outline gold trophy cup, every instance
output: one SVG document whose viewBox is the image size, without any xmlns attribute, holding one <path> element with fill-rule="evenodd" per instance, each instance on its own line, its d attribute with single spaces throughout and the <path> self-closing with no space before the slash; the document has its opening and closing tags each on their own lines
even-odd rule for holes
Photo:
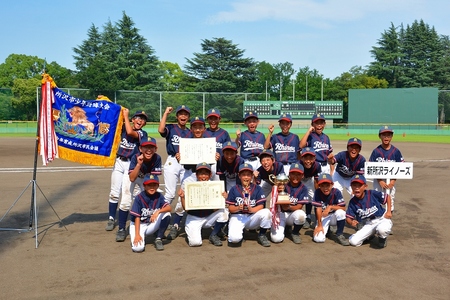
<svg viewBox="0 0 450 300">
<path fill-rule="evenodd" d="M 279 192 L 276 204 L 283 205 L 291 204 L 290 203 L 289 195 L 285 192 L 285 186 L 289 181 L 289 177 L 283 173 L 282 173 L 276 176 L 272 174 L 269 175 L 269 180 L 275 185 L 280 186 L 280 184 L 283 188 L 284 189 L 280 192 Z"/>
</svg>

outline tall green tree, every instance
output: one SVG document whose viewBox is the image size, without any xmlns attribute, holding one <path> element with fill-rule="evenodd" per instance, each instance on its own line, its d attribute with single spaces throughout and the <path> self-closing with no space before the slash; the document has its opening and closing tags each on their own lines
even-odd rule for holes
<svg viewBox="0 0 450 300">
<path fill-rule="evenodd" d="M 370 63 L 369 74 L 376 77 L 385 79 L 389 82 L 389 87 L 395 88 L 399 87 L 399 78 L 401 75 L 403 54 L 401 50 L 401 43 L 399 35 L 396 28 L 392 22 L 391 27 L 387 30 L 383 32 L 381 37 L 378 41 L 378 47 L 372 47 L 371 53 L 375 60 Z"/>
<path fill-rule="evenodd" d="M 180 67 L 177 63 L 173 63 L 166 61 L 160 61 L 157 68 L 161 71 L 162 75 L 161 81 L 162 89 L 165 91 L 178 91 L 180 88 L 184 77 L 184 73 Z"/>
<path fill-rule="evenodd" d="M 249 89 L 250 92 L 259 93 L 267 93 L 268 99 L 266 100 L 274 100 L 278 98 L 279 92 L 279 85 L 280 81 L 277 75 L 277 71 L 272 64 L 265 61 L 256 63 L 255 68 L 255 79 L 250 82 Z"/>
<path fill-rule="evenodd" d="M 24 79 L 18 78 L 14 80 L 12 89 L 14 96 L 12 103 L 12 105 L 15 117 L 18 120 L 25 120 L 29 121 L 36 120 L 37 117 L 36 90 L 41 84 L 41 80 L 36 78 L 32 78 Z"/>
<path fill-rule="evenodd" d="M 78 78 L 81 86 L 86 87 L 92 90 L 112 97 L 113 91 L 120 90 L 157 90 L 161 88 L 160 79 L 162 76 L 162 72 L 158 67 L 158 60 L 152 47 L 147 44 L 147 40 L 139 34 L 139 30 L 131 18 L 123 11 L 122 18 L 114 24 L 109 20 L 104 24 L 102 33 L 94 24 L 88 29 L 88 38 L 81 43 L 83 44 L 73 48 L 75 62 L 78 72 Z"/>
<path fill-rule="evenodd" d="M 206 39 L 201 42 L 202 53 L 194 53 L 193 59 L 186 59 L 185 72 L 188 76 L 192 77 L 191 82 L 197 82 L 196 91 L 215 92 L 243 92 L 248 91 L 250 84 L 255 78 L 255 64 L 252 58 L 244 58 L 244 50 L 238 48 L 238 45 L 232 43 L 232 41 L 224 38 L 214 38 L 210 40 Z"/>
<path fill-rule="evenodd" d="M 0 87 L 5 87 L 12 88 L 14 83 L 14 79 L 29 79 L 33 78 L 40 79 L 43 71 L 44 70 L 45 60 L 37 57 L 38 56 L 31 56 L 20 54 L 11 54 L 6 58 L 4 63 L 0 64 Z"/>
<path fill-rule="evenodd" d="M 434 73 L 438 67 L 439 59 L 442 54 L 442 46 L 438 35 L 435 29 L 422 21 L 414 21 L 412 25 L 407 27 L 403 38 L 402 49 L 404 57 L 402 59 L 403 71 L 400 77 L 403 87 L 419 87 L 436 86 L 435 77 Z"/>
</svg>

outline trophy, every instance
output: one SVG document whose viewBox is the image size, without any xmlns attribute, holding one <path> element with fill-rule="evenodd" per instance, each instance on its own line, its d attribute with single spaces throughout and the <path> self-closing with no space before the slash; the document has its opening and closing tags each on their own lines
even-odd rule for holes
<svg viewBox="0 0 450 300">
<path fill-rule="evenodd" d="M 276 176 L 272 174 L 269 175 L 269 179 L 274 185 L 281 186 L 283 187 L 283 191 L 279 192 L 276 204 L 285 205 L 291 204 L 290 203 L 289 195 L 285 192 L 284 188 L 285 186 L 289 181 L 289 177 L 283 173 L 282 173 Z"/>
</svg>

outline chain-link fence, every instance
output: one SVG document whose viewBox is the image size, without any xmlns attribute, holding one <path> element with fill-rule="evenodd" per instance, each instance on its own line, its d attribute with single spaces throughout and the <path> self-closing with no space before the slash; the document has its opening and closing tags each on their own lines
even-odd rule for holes
<svg viewBox="0 0 450 300">
<path fill-rule="evenodd" d="M 12 104 L 13 100 L 13 94 L 11 89 L 5 88 L 0 88 L 0 120 L 12 120 L 14 116 L 13 115 L 13 108 Z"/>
<path fill-rule="evenodd" d="M 261 93 L 217 93 L 195 92 L 173 92 L 151 91 L 137 91 L 119 90 L 114 93 L 114 102 L 129 109 L 131 113 L 138 110 L 144 110 L 149 117 L 149 122 L 159 122 L 167 106 L 171 106 L 175 108 L 179 105 L 185 105 L 189 107 L 191 111 L 191 116 L 199 116 L 206 117 L 207 111 L 212 108 L 216 108 L 220 110 L 223 122 L 242 122 L 243 116 L 243 102 L 253 100 L 261 100 L 265 99 L 265 94 Z M 98 95 L 93 95 L 89 90 L 81 89 L 59 88 L 62 90 L 75 97 L 83 99 L 96 99 Z M 175 121 L 175 114 L 170 114 L 168 121 L 171 122 Z"/>
</svg>

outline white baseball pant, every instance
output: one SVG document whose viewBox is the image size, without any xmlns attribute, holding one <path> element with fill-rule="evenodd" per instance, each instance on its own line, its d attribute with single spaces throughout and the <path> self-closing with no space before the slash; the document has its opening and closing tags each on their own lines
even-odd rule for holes
<svg viewBox="0 0 450 300">
<path fill-rule="evenodd" d="M 314 242 L 320 243 L 324 243 L 326 239 L 326 235 L 328 231 L 330 225 L 334 225 L 333 226 L 337 225 L 337 221 L 345 220 L 346 218 L 346 211 L 342 209 L 339 209 L 325 217 L 322 217 L 322 225 L 323 231 L 320 232 L 313 237 Z"/>
<path fill-rule="evenodd" d="M 300 209 L 299 209 L 292 212 L 280 212 L 280 222 L 277 229 L 276 229 L 272 223 L 271 232 L 271 240 L 275 243 L 279 243 L 283 241 L 285 236 L 284 231 L 286 226 L 301 225 L 305 224 L 306 215 L 304 211 Z"/>
<path fill-rule="evenodd" d="M 391 199 L 391 211 L 394 211 L 394 202 L 396 190 L 395 187 L 389 190 L 383 189 L 380 185 L 377 179 L 374 179 L 373 182 L 373 188 L 374 190 L 382 192 L 387 193 L 390 195 Z M 383 180 L 387 183 L 387 179 Z"/>
<path fill-rule="evenodd" d="M 253 214 L 231 214 L 229 223 L 228 240 L 231 243 L 239 243 L 243 238 L 243 230 L 246 229 L 253 230 L 251 229 L 265 228 L 269 229 L 271 226 L 271 222 L 272 214 L 268 208 L 264 208 Z"/>
<path fill-rule="evenodd" d="M 213 226 L 217 222 L 225 223 L 228 219 L 227 213 L 224 209 L 220 209 L 206 217 L 199 217 L 187 214 L 185 226 L 185 231 L 187 235 L 189 246 L 193 247 L 202 245 L 202 241 L 201 228 L 209 228 Z"/>
<path fill-rule="evenodd" d="M 165 188 L 165 201 L 171 204 L 176 197 L 177 185 L 181 180 L 184 176 L 185 170 L 183 166 L 178 163 L 177 159 L 173 156 L 168 156 L 166 162 L 163 167 L 164 178 Z"/>
<path fill-rule="evenodd" d="M 138 244 L 137 246 L 134 245 L 135 231 L 135 223 L 134 221 L 130 222 L 130 226 L 129 228 L 131 244 L 132 250 L 135 252 L 143 252 L 145 249 L 145 240 L 146 236 L 148 236 L 158 231 L 162 219 L 166 217 L 171 215 L 170 212 L 164 212 L 166 213 L 159 214 L 155 222 L 147 223 L 140 223 L 140 228 L 139 233 L 142 239 Z"/>
<path fill-rule="evenodd" d="M 128 177 L 128 173 L 129 169 L 130 161 L 122 161 L 122 160 L 118 158 L 117 157 L 112 171 L 111 178 L 111 186 L 109 198 L 109 202 L 114 203 L 118 203 L 121 195 L 122 189 L 123 178 Z"/>
<path fill-rule="evenodd" d="M 387 238 L 392 230 L 393 223 L 391 219 L 387 219 L 383 217 L 379 217 L 371 220 L 366 220 L 365 225 L 358 231 L 354 234 L 349 237 L 349 243 L 353 246 L 361 246 L 364 241 L 371 236 L 375 234 L 382 238 Z"/>
</svg>

